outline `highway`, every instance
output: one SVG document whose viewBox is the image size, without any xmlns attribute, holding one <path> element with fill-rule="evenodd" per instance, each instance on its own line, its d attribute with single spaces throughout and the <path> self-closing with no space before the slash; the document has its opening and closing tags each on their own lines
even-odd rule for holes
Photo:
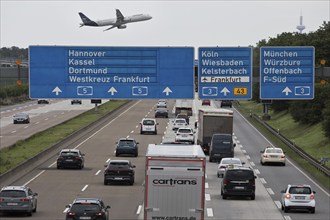
<svg viewBox="0 0 330 220">
<path fill-rule="evenodd" d="M 81 170 L 57 170 L 55 166 L 56 155 L 51 155 L 48 161 L 30 172 L 25 174 L 11 185 L 27 185 L 38 194 L 38 209 L 30 219 L 37 219 L 50 220 L 65 219 L 65 206 L 78 197 L 98 197 L 103 199 L 106 205 L 110 205 L 110 219 L 142 219 L 143 213 L 143 193 L 145 152 L 149 143 L 161 143 L 163 138 L 168 139 L 174 138 L 174 134 L 171 128 L 171 119 L 159 118 L 158 135 L 139 135 L 139 123 L 143 117 L 153 117 L 156 100 L 145 100 L 134 102 L 117 116 L 110 120 L 102 127 L 81 138 L 75 139 L 66 147 L 76 147 L 86 154 L 85 161 L 85 168 Z M 234 220 L 257 219 L 283 219 L 288 220 L 313 219 L 324 220 L 329 219 L 329 193 L 322 188 L 290 160 L 285 167 L 279 166 L 263 166 L 259 165 L 260 150 L 270 143 L 234 109 L 234 139 L 237 145 L 235 149 L 235 155 L 254 169 L 257 176 L 256 185 L 256 200 L 241 198 L 230 198 L 223 201 L 220 195 L 220 183 L 221 179 L 216 176 L 217 163 L 206 163 L 206 194 L 205 219 L 230 219 Z M 104 166 L 109 159 L 114 159 L 115 142 L 121 137 L 133 137 L 139 142 L 139 157 L 117 157 L 129 159 L 136 165 L 135 182 L 134 186 L 124 185 L 103 185 L 103 174 Z M 305 212 L 296 212 L 284 213 L 280 208 L 280 191 L 290 183 L 310 184 L 316 192 L 316 213 L 312 214 Z M 12 220 L 21 219 L 22 215 L 12 215 L 8 216 L 1 216 L 2 220 Z M 195 100 L 194 114 L 189 121 L 195 122 L 196 110 L 201 106 L 200 101 Z M 168 107 L 171 111 L 175 105 L 173 100 L 168 103 Z M 211 102 L 214 107 L 218 103 Z M 172 112 L 169 117 L 174 117 Z"/>
<path fill-rule="evenodd" d="M 0 127 L 1 131 L 0 140 L 0 148 L 7 147 L 15 143 L 19 140 L 25 139 L 31 136 L 36 133 L 44 130 L 54 126 L 74 117 L 90 109 L 94 108 L 95 104 L 91 104 L 89 100 L 83 100 L 81 105 L 71 105 L 71 100 L 51 100 L 49 104 L 37 104 L 37 101 L 29 101 L 24 103 L 11 106 L 2 107 L 0 114 L 1 120 Z M 13 124 L 13 115 L 20 112 L 25 112 L 29 114 L 31 120 L 29 124 Z M 108 100 L 103 100 L 102 104 L 103 103 Z"/>
</svg>

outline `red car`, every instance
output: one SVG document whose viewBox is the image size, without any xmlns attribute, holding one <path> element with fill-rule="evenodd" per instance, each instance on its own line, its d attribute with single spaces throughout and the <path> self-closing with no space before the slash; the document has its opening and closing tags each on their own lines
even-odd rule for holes
<svg viewBox="0 0 330 220">
<path fill-rule="evenodd" d="M 202 103 L 202 105 L 206 105 L 210 106 L 210 100 L 203 100 Z"/>
</svg>

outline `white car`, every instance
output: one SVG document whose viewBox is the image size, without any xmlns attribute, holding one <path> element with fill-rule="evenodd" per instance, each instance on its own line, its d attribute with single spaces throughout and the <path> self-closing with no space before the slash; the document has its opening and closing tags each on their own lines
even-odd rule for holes
<svg viewBox="0 0 330 220">
<path fill-rule="evenodd" d="M 180 127 L 176 132 L 175 138 L 175 142 L 191 142 L 189 143 L 194 144 L 195 142 L 195 138 L 194 133 L 195 133 L 192 128 L 188 127 Z"/>
<path fill-rule="evenodd" d="M 222 158 L 221 161 L 218 166 L 217 173 L 217 177 L 223 177 L 224 174 L 229 165 L 240 166 L 244 165 L 246 163 L 242 162 L 239 158 Z"/>
<path fill-rule="evenodd" d="M 157 126 L 158 124 L 155 119 L 151 118 L 145 118 L 141 121 L 140 126 L 141 124 L 140 133 L 140 134 L 149 133 L 157 134 Z"/>
<path fill-rule="evenodd" d="M 293 185 L 289 184 L 286 189 L 281 191 L 282 195 L 281 202 L 281 206 L 282 210 L 287 213 L 289 210 L 294 209 L 304 209 L 308 210 L 312 213 L 315 213 L 315 204 L 316 206 L 315 197 L 315 191 L 312 191 L 311 186 L 309 185 Z"/>
<path fill-rule="evenodd" d="M 186 127 L 188 124 L 185 119 L 179 118 L 180 119 L 175 119 L 173 123 L 173 128 L 171 129 L 175 131 L 181 127 Z"/>
<path fill-rule="evenodd" d="M 272 147 L 268 146 L 262 151 L 260 151 L 261 155 L 260 161 L 261 165 L 263 165 L 267 163 L 279 163 L 284 166 L 285 166 L 286 161 L 286 157 L 282 149 L 280 148 Z"/>
</svg>

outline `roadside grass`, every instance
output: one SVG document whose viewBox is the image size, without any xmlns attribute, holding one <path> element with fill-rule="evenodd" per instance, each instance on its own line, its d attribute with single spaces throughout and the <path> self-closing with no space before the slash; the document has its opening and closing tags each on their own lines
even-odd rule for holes
<svg viewBox="0 0 330 220">
<path fill-rule="evenodd" d="M 300 125 L 293 120 L 289 113 L 285 112 L 280 112 L 275 114 L 270 110 L 271 120 L 267 122 L 274 128 L 277 129 L 288 138 L 295 142 L 297 146 L 298 146 L 317 160 L 319 160 L 323 157 L 330 157 L 330 144 L 327 138 L 323 135 L 322 131 L 321 124 L 311 125 Z M 251 101 L 240 101 L 238 105 L 234 105 L 250 122 L 252 124 L 271 141 L 274 145 L 282 148 L 290 158 L 298 164 L 312 176 L 328 189 L 330 189 L 330 178 L 325 176 L 325 175 L 298 155 L 279 139 L 274 136 L 270 132 L 257 122 L 253 118 L 249 116 L 251 112 L 261 116 L 262 112 L 262 104 L 258 104 Z M 329 162 L 326 166 L 329 167 Z"/>
<path fill-rule="evenodd" d="M 128 101 L 116 100 L 112 100 L 109 102 L 107 102 L 98 107 L 98 112 L 92 109 L 64 123 L 55 126 L 51 128 L 44 131 L 38 133 L 25 140 L 21 140 L 17 142 L 13 145 L 7 148 L 0 150 L 0 175 L 12 169 L 26 160 L 35 156 L 39 153 L 46 149 L 50 146 L 57 143 L 76 131 L 82 128 L 104 116 L 115 109 L 127 102 Z"/>
</svg>

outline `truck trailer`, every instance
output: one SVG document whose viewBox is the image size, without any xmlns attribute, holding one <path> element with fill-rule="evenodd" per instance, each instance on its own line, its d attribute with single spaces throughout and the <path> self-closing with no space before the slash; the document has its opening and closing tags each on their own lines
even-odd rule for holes
<svg viewBox="0 0 330 220">
<path fill-rule="evenodd" d="M 219 133 L 232 135 L 233 131 L 233 112 L 232 110 L 217 108 L 200 108 L 198 114 L 198 120 L 197 124 L 198 132 L 197 144 L 201 145 L 203 150 L 207 155 L 209 152 L 209 148 L 213 134 Z"/>
<path fill-rule="evenodd" d="M 187 99 L 177 99 L 175 105 L 175 116 L 177 116 L 179 114 L 187 114 L 188 116 L 192 116 L 193 110 L 193 100 Z"/>
<path fill-rule="evenodd" d="M 204 220 L 205 179 L 205 170 L 206 158 L 204 153 L 199 145 L 189 145 L 163 144 L 157 145 L 149 143 L 146 155 L 145 183 L 144 216 L 144 220 L 157 219 L 176 219 L 199 220 Z"/>
</svg>

